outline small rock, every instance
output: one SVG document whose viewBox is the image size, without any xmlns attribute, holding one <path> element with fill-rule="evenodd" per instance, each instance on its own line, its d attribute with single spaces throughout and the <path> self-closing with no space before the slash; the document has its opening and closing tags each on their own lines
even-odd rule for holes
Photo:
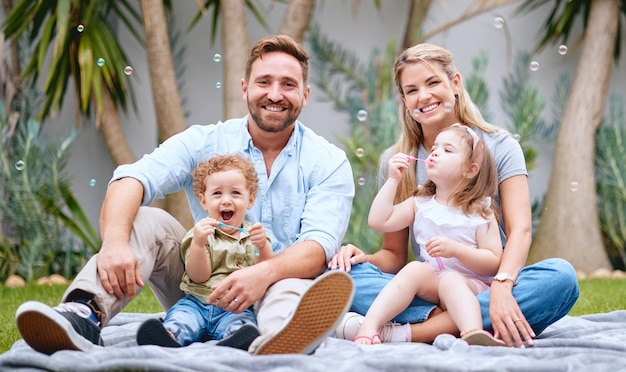
<svg viewBox="0 0 626 372">
<path fill-rule="evenodd" d="M 611 277 L 611 278 L 620 279 L 626 279 L 626 272 L 625 272 L 621 270 L 616 270 L 612 272 Z"/>
<path fill-rule="evenodd" d="M 611 277 L 611 270 L 604 268 L 601 268 L 594 270 L 589 276 L 590 279 L 606 279 Z"/>
<path fill-rule="evenodd" d="M 53 274 L 47 277 L 43 277 L 38 279 L 37 282 L 38 285 L 63 285 L 68 284 L 68 281 L 62 276 L 58 274 Z"/>
<path fill-rule="evenodd" d="M 6 287 L 11 288 L 21 287 L 25 286 L 25 280 L 19 276 L 17 275 L 10 275 L 7 279 L 5 283 Z"/>
<path fill-rule="evenodd" d="M 51 285 L 64 285 L 68 284 L 68 280 L 66 279 L 62 276 L 58 274 L 53 274 L 48 277 L 48 283 Z"/>
</svg>

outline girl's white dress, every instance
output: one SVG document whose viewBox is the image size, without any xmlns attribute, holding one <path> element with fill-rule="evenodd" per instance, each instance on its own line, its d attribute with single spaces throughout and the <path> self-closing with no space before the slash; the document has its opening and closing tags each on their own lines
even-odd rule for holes
<svg viewBox="0 0 626 372">
<path fill-rule="evenodd" d="M 488 227 L 488 221 L 479 215 L 468 216 L 458 209 L 446 206 L 437 202 L 433 196 L 416 196 L 414 199 L 417 210 L 413 225 L 413 232 L 420 249 L 419 256 L 436 271 L 441 275 L 453 271 L 458 272 L 468 278 L 475 280 L 480 289 L 487 289 L 490 285 L 493 277 L 480 275 L 471 270 L 455 258 L 441 258 L 444 267 L 441 271 L 437 261 L 427 253 L 424 247 L 427 240 L 434 236 L 443 236 L 466 245 L 472 248 L 478 249 L 476 238 L 477 231 L 481 230 L 485 231 Z M 489 199 L 484 203 L 490 203 Z"/>
</svg>

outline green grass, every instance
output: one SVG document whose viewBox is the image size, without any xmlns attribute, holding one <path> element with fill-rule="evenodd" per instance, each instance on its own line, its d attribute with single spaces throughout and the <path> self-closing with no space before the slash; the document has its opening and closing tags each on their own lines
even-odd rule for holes
<svg viewBox="0 0 626 372">
<path fill-rule="evenodd" d="M 15 341 L 21 338 L 15 324 L 15 311 L 20 304 L 26 301 L 34 299 L 53 306 L 58 303 L 67 286 L 40 286 L 31 283 L 24 287 L 14 289 L 0 288 L 1 299 L 0 310 L 0 353 L 7 351 Z M 581 293 L 579 299 L 568 315 L 574 316 L 596 313 L 600 313 L 626 309 L 626 280 L 607 279 L 607 280 L 594 279 L 581 281 L 580 286 Z M 147 286 L 125 309 L 125 312 L 150 313 L 163 311 L 151 291 Z"/>
</svg>

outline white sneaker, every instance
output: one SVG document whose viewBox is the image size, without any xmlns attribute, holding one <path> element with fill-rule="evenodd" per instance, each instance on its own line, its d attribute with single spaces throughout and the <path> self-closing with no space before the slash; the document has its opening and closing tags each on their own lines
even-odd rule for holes
<svg viewBox="0 0 626 372">
<path fill-rule="evenodd" d="M 355 312 L 348 312 L 344 317 L 342 321 L 337 328 L 335 337 L 352 341 L 356 337 L 365 317 Z M 410 325 L 408 324 L 390 323 L 392 322 L 384 324 L 381 331 L 381 342 L 410 342 L 411 335 L 410 334 Z"/>
</svg>

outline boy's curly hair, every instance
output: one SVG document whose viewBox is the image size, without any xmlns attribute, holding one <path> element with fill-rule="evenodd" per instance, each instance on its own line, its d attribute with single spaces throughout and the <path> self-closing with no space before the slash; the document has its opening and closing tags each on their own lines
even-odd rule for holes
<svg viewBox="0 0 626 372">
<path fill-rule="evenodd" d="M 246 180 L 248 190 L 254 200 L 258 189 L 258 175 L 251 161 L 239 154 L 227 154 L 225 155 L 217 155 L 200 163 L 196 169 L 192 171 L 194 194 L 198 197 L 204 193 L 206 188 L 204 181 L 206 177 L 214 173 L 233 169 L 240 170 Z"/>
</svg>

